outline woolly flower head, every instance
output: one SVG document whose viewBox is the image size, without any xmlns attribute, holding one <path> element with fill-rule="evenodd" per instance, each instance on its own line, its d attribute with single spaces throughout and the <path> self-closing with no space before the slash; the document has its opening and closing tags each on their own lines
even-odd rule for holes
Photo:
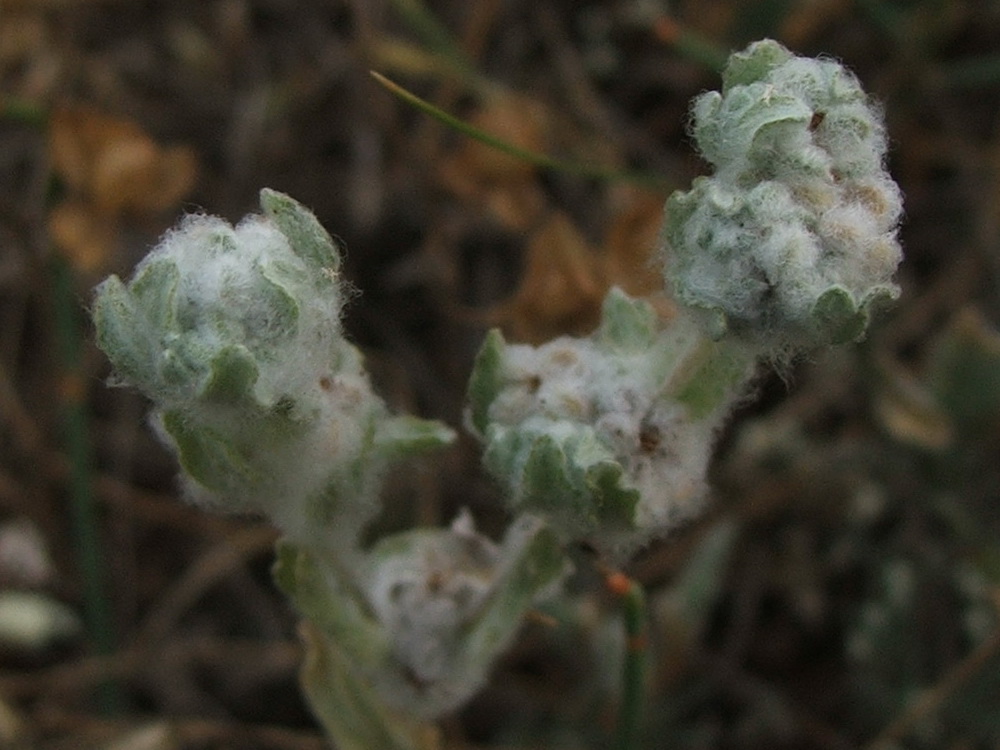
<svg viewBox="0 0 1000 750">
<path fill-rule="evenodd" d="M 797 57 L 776 42 L 765 39 L 732 56 L 724 72 L 722 92 L 708 92 L 696 98 L 692 110 L 692 134 L 715 173 L 695 180 L 690 192 L 676 192 L 667 202 L 663 262 L 676 299 L 700 313 L 712 337 L 734 336 L 772 355 L 858 339 L 865 333 L 872 307 L 899 294 L 892 278 L 902 254 L 895 235 L 902 210 L 901 193 L 884 168 L 886 137 L 881 115 L 851 73 L 834 60 Z"/>
<path fill-rule="evenodd" d="M 512 510 L 540 514 L 568 540 L 585 539 L 615 559 L 621 561 L 643 544 L 694 516 L 701 508 L 706 489 L 705 474 L 715 433 L 753 368 L 738 349 L 711 360 L 699 378 L 689 371 L 706 349 L 719 348 L 683 317 L 662 331 L 651 306 L 614 288 L 605 300 L 601 325 L 590 338 L 561 337 L 538 347 L 506 344 L 497 331 L 491 333 L 479 354 L 469 388 L 469 423 L 485 443 L 484 462 L 489 472 L 506 485 Z"/>
<path fill-rule="evenodd" d="M 265 189 L 261 194 L 262 215 L 251 215 L 234 227 L 218 217 L 189 215 L 140 263 L 127 285 L 114 275 L 98 286 L 93 312 L 99 345 L 107 353 L 121 382 L 137 387 L 155 403 L 154 418 L 165 441 L 177 450 L 194 497 L 226 509 L 265 511 L 289 532 L 327 523 L 347 503 L 368 506 L 358 519 L 374 512 L 372 496 L 378 473 L 378 436 L 405 441 L 413 436 L 387 416 L 385 406 L 371 390 L 359 353 L 343 337 L 339 318 L 345 289 L 339 278 L 340 256 L 335 244 L 310 211 L 287 196 Z"/>
<path fill-rule="evenodd" d="M 255 400 L 263 406 L 278 407 L 303 415 L 319 404 L 319 380 L 344 353 L 340 319 L 343 291 L 336 274 L 341 260 L 331 240 L 316 222 L 312 254 L 300 253 L 281 229 L 283 196 L 266 190 L 262 197 L 266 215 L 250 215 L 235 227 L 215 216 L 187 215 L 140 263 L 127 287 L 114 275 L 98 286 L 95 310 L 100 344 L 112 355 L 119 377 L 167 407 L 185 404 L 227 384 L 216 382 L 223 374 L 220 370 L 240 362 Z M 299 221 L 313 216 L 304 211 L 296 216 Z"/>
<path fill-rule="evenodd" d="M 556 593 L 568 566 L 556 538 L 537 517 L 521 516 L 512 523 L 499 546 L 475 530 L 471 517 L 465 512 L 447 529 L 416 530 L 389 537 L 376 544 L 366 578 L 370 603 L 393 645 L 388 668 L 380 674 L 376 683 L 391 702 L 430 717 L 456 708 L 485 683 L 494 659 L 514 639 L 525 611 L 533 604 Z"/>
<path fill-rule="evenodd" d="M 540 519 L 523 514 L 511 524 L 499 545 L 476 531 L 470 516 L 464 513 L 447 529 L 412 529 L 383 538 L 351 566 L 331 565 L 331 557 L 314 555 L 310 549 L 281 544 L 274 578 L 303 614 L 320 628 L 327 647 L 343 654 L 344 681 L 360 690 L 370 688 L 388 705 L 407 714 L 430 719 L 454 710 L 484 684 L 494 661 L 516 636 L 525 613 L 536 603 L 557 593 L 569 567 L 557 537 Z"/>
</svg>

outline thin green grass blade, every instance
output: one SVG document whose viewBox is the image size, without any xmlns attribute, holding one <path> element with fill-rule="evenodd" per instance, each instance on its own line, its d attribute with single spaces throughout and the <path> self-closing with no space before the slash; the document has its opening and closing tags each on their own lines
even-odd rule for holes
<svg viewBox="0 0 1000 750">
<path fill-rule="evenodd" d="M 72 530 L 84 588 L 84 613 L 88 635 L 97 654 L 107 656 L 115 651 L 115 641 L 107 596 L 107 573 L 99 536 L 96 507 L 92 489 L 92 450 L 90 440 L 90 419 L 84 396 L 82 329 L 71 268 L 65 260 L 57 259 L 52 268 L 54 316 L 64 383 L 64 415 L 65 443 L 71 466 L 69 495 Z M 107 715 L 119 713 L 123 704 L 120 686 L 112 681 L 99 685 L 96 697 L 100 710 Z"/>
<path fill-rule="evenodd" d="M 668 180 L 660 176 L 611 168 L 605 166 L 560 159 L 519 147 L 484 131 L 446 112 L 375 71 L 370 71 L 370 75 L 381 85 L 391 93 L 412 106 L 458 132 L 506 154 L 541 168 L 606 181 L 627 181 L 665 192 L 670 188 Z"/>
</svg>

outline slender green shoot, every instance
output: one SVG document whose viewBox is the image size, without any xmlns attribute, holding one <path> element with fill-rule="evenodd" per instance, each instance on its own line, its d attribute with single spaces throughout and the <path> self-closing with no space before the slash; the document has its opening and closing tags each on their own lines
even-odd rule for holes
<svg viewBox="0 0 1000 750">
<path fill-rule="evenodd" d="M 643 588 L 638 582 L 619 572 L 612 572 L 607 575 L 605 581 L 607 588 L 622 600 L 626 640 L 626 649 L 623 674 L 623 686 L 614 746 L 618 750 L 637 750 L 640 744 L 644 705 L 648 650 L 647 617 L 646 598 Z"/>
<path fill-rule="evenodd" d="M 370 75 L 388 91 L 412 106 L 458 132 L 506 154 L 538 167 L 575 175 L 607 181 L 627 181 L 643 185 L 661 191 L 666 191 L 670 186 L 669 182 L 661 176 L 569 160 L 564 160 L 519 147 L 478 128 L 456 117 L 425 100 L 376 71 L 370 71 Z"/>
<path fill-rule="evenodd" d="M 84 608 L 86 628 L 95 651 L 102 656 L 111 655 L 116 648 L 107 597 L 107 574 L 101 551 L 95 505 L 92 489 L 92 450 L 89 438 L 90 422 L 84 395 L 81 325 L 71 266 L 65 261 L 57 258 L 52 269 L 56 331 L 62 368 L 62 388 L 66 446 L 71 465 L 69 493 L 72 528 L 84 589 Z M 101 711 L 109 715 L 118 713 L 123 705 L 120 687 L 109 681 L 99 686 L 96 698 Z"/>
</svg>

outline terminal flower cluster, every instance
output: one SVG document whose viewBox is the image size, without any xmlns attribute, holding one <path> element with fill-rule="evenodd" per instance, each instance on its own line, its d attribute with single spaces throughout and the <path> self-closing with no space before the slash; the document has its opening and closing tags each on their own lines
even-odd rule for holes
<svg viewBox="0 0 1000 750">
<path fill-rule="evenodd" d="M 395 453 L 432 447 L 452 440 L 452 431 L 440 424 L 392 415 L 371 388 L 359 351 L 344 338 L 339 317 L 347 290 L 340 277 L 340 252 L 312 214 L 280 192 L 261 192 L 262 214 L 249 216 L 235 228 L 216 216 L 190 215 L 140 263 L 128 285 L 113 275 L 98 287 L 93 310 L 98 341 L 115 366 L 117 381 L 137 387 L 156 404 L 153 419 L 165 441 L 178 453 L 192 499 L 220 509 L 264 512 L 292 537 L 358 531 L 378 510 L 377 492 L 387 460 Z"/>
<path fill-rule="evenodd" d="M 432 718 L 457 707 L 482 685 L 496 656 L 514 638 L 525 611 L 553 591 L 568 569 L 558 537 L 538 517 L 516 518 L 500 545 L 476 531 L 466 515 L 448 529 L 419 529 L 386 536 L 369 549 L 362 544 L 363 531 L 380 509 L 379 489 L 389 463 L 449 443 L 455 432 L 440 423 L 392 414 L 372 388 L 359 351 L 345 339 L 339 316 L 348 290 L 341 279 L 339 250 L 311 212 L 287 196 L 265 189 L 261 194 L 262 214 L 249 216 L 234 227 L 216 216 L 189 216 L 142 261 L 127 284 L 114 275 L 98 286 L 93 310 L 98 342 L 116 368 L 115 382 L 135 386 L 154 402 L 153 420 L 161 437 L 178 455 L 191 499 L 219 510 L 265 514 L 283 531 L 275 579 L 314 628 L 313 651 L 326 655 L 321 694 L 311 696 L 320 708 L 333 693 L 355 709 L 338 708 L 328 725 L 342 747 L 414 747 L 416 740 L 401 731 L 385 733 L 387 723 L 401 716 Z"/>
<path fill-rule="evenodd" d="M 722 352 L 683 317 L 662 328 L 652 305 L 613 288 L 605 300 L 600 328 L 587 338 L 561 337 L 538 347 L 507 344 L 496 330 L 489 335 L 477 359 L 469 390 L 469 426 L 485 442 L 484 466 L 507 487 L 506 497 L 513 511 L 527 511 L 545 516 L 566 540 L 583 540 L 621 563 L 645 543 L 697 515 L 707 491 L 705 476 L 716 429 L 741 391 L 738 387 L 752 372 L 753 362 L 740 352 Z"/>
<path fill-rule="evenodd" d="M 554 594 L 568 567 L 560 545 L 552 530 L 535 517 L 522 516 L 512 523 L 500 545 L 476 531 L 469 515 L 464 513 L 448 529 L 416 529 L 384 537 L 349 571 L 337 570 L 333 559 L 287 543 L 280 548 L 276 579 L 302 613 L 319 629 L 329 649 L 336 649 L 347 667 L 366 681 L 355 689 L 355 700 L 368 699 L 368 691 L 395 711 L 429 720 L 456 709 L 484 685 L 495 658 L 513 640 L 525 612 L 539 600 Z"/>
<path fill-rule="evenodd" d="M 865 94 L 855 76 L 834 60 L 797 57 L 776 42 L 765 39 L 732 56 L 724 72 L 722 91 L 699 95 L 692 107 L 692 134 L 714 174 L 696 179 L 690 191 L 675 193 L 666 204 L 665 247 L 660 258 L 677 301 L 699 312 L 712 337 L 733 336 L 776 356 L 860 338 L 866 330 L 872 308 L 899 295 L 892 278 L 902 255 L 895 234 L 902 210 L 900 191 L 885 169 L 886 137 L 881 113 Z"/>
</svg>

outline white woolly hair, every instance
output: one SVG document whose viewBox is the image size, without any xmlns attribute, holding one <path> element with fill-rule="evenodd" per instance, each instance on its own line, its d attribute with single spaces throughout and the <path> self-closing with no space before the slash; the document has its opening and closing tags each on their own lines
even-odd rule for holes
<svg viewBox="0 0 1000 750">
<path fill-rule="evenodd" d="M 676 298 L 685 305 L 723 313 L 731 333 L 760 347 L 764 356 L 780 360 L 790 351 L 807 350 L 827 342 L 823 319 L 813 315 L 818 299 L 834 287 L 849 294 L 856 308 L 865 311 L 871 300 L 899 294 L 892 277 L 903 255 L 895 236 L 902 212 L 902 194 L 885 170 L 886 134 L 880 110 L 867 97 L 855 76 L 833 60 L 795 57 L 774 42 L 762 42 L 733 57 L 739 74 L 753 69 L 760 77 L 752 82 L 742 80 L 698 97 L 693 106 L 692 133 L 715 170 L 712 176 L 698 178 L 688 193 L 675 193 L 668 202 L 662 261 Z M 770 68 L 744 67 L 754 56 L 773 63 Z"/>
<path fill-rule="evenodd" d="M 178 303 L 186 330 L 182 334 L 201 337 L 209 351 L 230 343 L 235 335 L 254 355 L 260 370 L 255 392 L 261 403 L 272 403 L 289 394 L 295 400 L 315 392 L 320 377 L 328 373 L 341 342 L 341 295 L 336 286 L 316 284 L 315 273 L 291 248 L 286 237 L 266 218 L 257 214 L 246 217 L 235 228 L 219 217 L 196 214 L 187 216 L 178 226 L 166 234 L 157 247 L 136 267 L 137 277 L 147 265 L 166 259 L 174 263 L 180 273 Z M 282 321 L 266 292 L 283 289 L 295 301 L 298 313 L 292 321 Z"/>
<path fill-rule="evenodd" d="M 219 217 L 197 214 L 185 217 L 136 268 L 134 280 L 155 264 L 172 263 L 179 275 L 174 297 L 177 330 L 156 331 L 164 357 L 183 341 L 204 360 L 185 388 L 149 393 L 159 408 L 152 418 L 156 431 L 167 444 L 177 448 L 163 421 L 168 412 L 183 431 L 220 437 L 220 448 L 246 467 L 217 471 L 210 489 L 187 477 L 188 496 L 193 502 L 219 510 L 263 512 L 293 538 L 310 538 L 329 525 L 331 507 L 349 508 L 355 530 L 377 513 L 376 491 L 386 462 L 378 457 L 364 460 L 370 446 L 372 425 L 386 413 L 385 405 L 372 390 L 359 352 L 344 339 L 340 319 L 344 287 L 296 253 L 286 237 L 267 216 L 250 215 L 234 227 Z M 252 390 L 259 407 L 201 399 L 202 384 L 208 379 L 210 358 L 225 348 L 236 346 L 248 352 L 258 372 Z M 268 413 L 283 408 L 287 424 L 281 428 L 267 423 Z"/>
<path fill-rule="evenodd" d="M 615 560 L 624 560 L 638 548 L 695 516 L 702 508 L 707 492 L 705 477 L 716 432 L 744 391 L 742 383 L 709 414 L 693 418 L 687 407 L 670 399 L 668 386 L 674 368 L 683 366 L 685 354 L 705 339 L 684 315 L 649 348 L 629 353 L 606 350 L 598 340 L 563 337 L 539 346 L 509 345 L 504 350 L 504 377 L 507 384 L 489 407 L 491 444 L 486 456 L 496 455 L 496 465 L 504 467 L 505 481 L 512 482 L 512 502 L 519 503 L 519 481 L 535 441 L 544 435 L 572 449 L 571 462 L 614 460 L 624 468 L 624 483 L 640 493 L 630 531 L 592 528 L 586 517 L 551 509 L 552 526 L 572 538 L 586 537 Z M 534 512 L 539 509 L 517 507 Z"/>
</svg>

